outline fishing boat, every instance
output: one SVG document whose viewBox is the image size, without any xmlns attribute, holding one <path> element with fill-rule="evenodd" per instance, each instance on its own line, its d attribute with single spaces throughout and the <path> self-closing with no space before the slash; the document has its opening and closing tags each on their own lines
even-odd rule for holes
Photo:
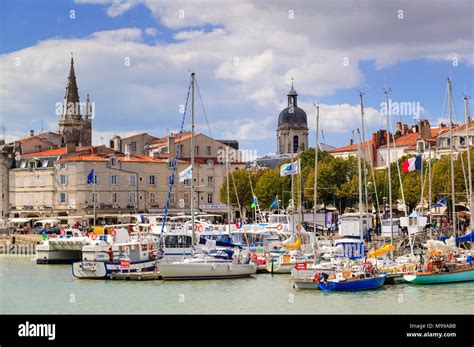
<svg viewBox="0 0 474 347">
<path fill-rule="evenodd" d="M 382 287 L 384 283 L 387 276 L 387 273 L 376 274 L 374 275 L 370 273 L 364 272 L 348 272 L 344 271 L 336 273 L 335 279 L 327 278 L 328 279 L 319 280 L 319 289 L 326 291 L 360 291 L 365 290 L 376 289 Z"/>
<path fill-rule="evenodd" d="M 453 263 L 440 261 L 438 262 L 432 262 L 430 267 L 433 271 L 425 272 L 420 272 L 404 275 L 404 280 L 414 284 L 439 284 L 474 281 L 474 269 L 471 263 Z"/>
<path fill-rule="evenodd" d="M 124 273 L 147 272 L 156 271 L 156 254 L 158 246 L 158 239 L 155 235 L 149 234 L 143 234 L 138 238 L 127 238 L 125 235 L 125 240 L 118 240 L 111 244 L 104 243 L 91 247 L 84 247 L 83 252 L 83 259 L 79 262 L 74 262 L 72 270 L 74 277 L 82 279 L 99 279 L 110 278 L 113 273 Z M 101 246 L 101 250 L 97 249 Z"/>
</svg>

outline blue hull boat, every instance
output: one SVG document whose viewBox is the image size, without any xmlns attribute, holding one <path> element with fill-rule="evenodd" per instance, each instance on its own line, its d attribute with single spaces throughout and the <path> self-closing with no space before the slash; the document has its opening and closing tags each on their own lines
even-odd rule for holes
<svg viewBox="0 0 474 347">
<path fill-rule="evenodd" d="M 341 281 L 336 281 L 330 280 L 326 282 L 321 281 L 318 286 L 320 290 L 327 291 L 359 291 L 364 290 L 375 289 L 381 287 L 384 283 L 388 274 L 384 273 L 374 277 L 365 278 L 361 279 L 352 279 Z"/>
</svg>

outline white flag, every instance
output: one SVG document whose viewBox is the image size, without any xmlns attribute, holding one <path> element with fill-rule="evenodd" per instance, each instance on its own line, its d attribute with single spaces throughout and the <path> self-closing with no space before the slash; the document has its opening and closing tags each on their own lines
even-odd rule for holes
<svg viewBox="0 0 474 347">
<path fill-rule="evenodd" d="M 184 181 L 192 178 L 192 165 L 186 168 L 186 169 L 179 173 L 179 182 L 183 182 Z"/>
<path fill-rule="evenodd" d="M 299 168 L 299 160 L 292 163 L 283 164 L 280 169 L 280 176 L 285 176 L 293 174 L 297 174 L 299 171 L 298 166 Z"/>
</svg>

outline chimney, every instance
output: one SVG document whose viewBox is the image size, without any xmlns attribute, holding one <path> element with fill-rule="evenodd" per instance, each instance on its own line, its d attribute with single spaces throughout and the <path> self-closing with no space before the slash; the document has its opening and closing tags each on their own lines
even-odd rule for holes
<svg viewBox="0 0 474 347">
<path fill-rule="evenodd" d="M 125 154 L 128 158 L 130 156 L 131 152 L 131 143 L 126 143 L 125 146 Z"/>
<path fill-rule="evenodd" d="M 402 131 L 403 132 L 402 124 L 401 122 L 397 122 L 396 125 L 396 134 L 399 135 L 403 135 Z"/>
<path fill-rule="evenodd" d="M 441 128 L 445 128 L 446 127 L 445 123 L 441 122 L 440 121 L 439 127 Z"/>
<path fill-rule="evenodd" d="M 426 119 L 422 119 L 424 120 L 420 120 L 419 129 L 420 137 L 424 139 L 428 139 L 432 138 L 431 131 L 431 127 L 429 121 Z"/>
<path fill-rule="evenodd" d="M 351 145 L 351 147 L 354 143 L 354 139 L 352 138 L 351 137 L 349 145 Z"/>
<path fill-rule="evenodd" d="M 35 130 L 30 130 L 29 135 L 31 137 L 35 136 L 34 131 Z"/>
<path fill-rule="evenodd" d="M 418 133 L 419 131 L 419 129 L 418 124 L 413 124 L 411 127 L 411 132 L 414 133 Z"/>
<path fill-rule="evenodd" d="M 404 135 L 408 133 L 408 126 L 407 124 L 403 124 L 402 127 L 402 135 Z"/>
<path fill-rule="evenodd" d="M 66 143 L 66 152 L 67 154 L 74 153 L 76 149 L 76 144 L 74 143 Z"/>
<path fill-rule="evenodd" d="M 168 141 L 167 145 L 168 149 L 168 153 L 166 154 L 169 154 L 173 156 L 177 154 L 176 149 L 176 145 L 175 141 L 177 137 L 178 134 L 176 133 L 171 133 L 171 135 L 169 135 L 167 139 Z M 180 156 L 183 157 L 186 155 L 184 153 L 180 153 Z"/>
</svg>

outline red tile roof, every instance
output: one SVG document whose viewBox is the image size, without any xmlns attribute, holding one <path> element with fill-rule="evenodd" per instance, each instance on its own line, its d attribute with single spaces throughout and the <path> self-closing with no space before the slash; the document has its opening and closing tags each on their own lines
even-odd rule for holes
<svg viewBox="0 0 474 347">
<path fill-rule="evenodd" d="M 342 147 L 333 149 L 328 151 L 330 153 L 337 153 L 348 152 L 357 151 L 358 149 L 358 145 L 356 144 L 351 144 L 353 145 L 349 145 Z M 361 145 L 364 147 L 372 146 L 373 142 L 374 141 L 370 140 L 365 142 Z"/>
<path fill-rule="evenodd" d="M 22 155 L 25 157 L 45 157 L 58 156 L 67 154 L 67 150 L 65 146 L 60 148 L 54 149 L 38 152 L 26 154 Z M 76 147 L 75 151 L 77 152 L 84 151 L 94 148 L 93 146 L 87 146 L 85 147 Z"/>
<path fill-rule="evenodd" d="M 108 161 L 107 159 L 101 156 L 86 154 L 77 154 L 79 155 L 74 155 L 60 160 L 57 162 L 71 162 L 78 161 L 97 162 L 104 162 Z"/>
<path fill-rule="evenodd" d="M 167 160 L 156 158 L 151 157 L 143 155 L 132 155 L 130 156 L 122 156 L 118 157 L 118 161 L 123 162 L 134 162 L 153 163 L 165 163 L 168 161 Z"/>
</svg>

